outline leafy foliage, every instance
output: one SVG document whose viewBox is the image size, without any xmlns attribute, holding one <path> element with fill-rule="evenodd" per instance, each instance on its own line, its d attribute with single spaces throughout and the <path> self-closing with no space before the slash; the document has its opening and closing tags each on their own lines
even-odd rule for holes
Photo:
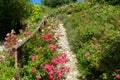
<svg viewBox="0 0 120 80">
<path fill-rule="evenodd" d="M 44 10 L 39 6 L 41 5 L 36 4 L 32 6 L 32 11 L 31 12 L 30 19 L 34 22 L 39 22 L 37 21 L 41 20 L 41 18 L 42 18 L 44 14 Z"/>
<path fill-rule="evenodd" d="M 76 2 L 78 0 L 43 0 L 43 4 L 47 6 L 55 8 L 55 7 L 59 6 L 72 2 Z"/>
<path fill-rule="evenodd" d="M 11 0 L 5 1 L 7 0 L 1 0 L 0 3 L 0 29 L 1 27 L 0 31 L 0 35 L 6 35 L 6 33 L 10 32 L 11 29 L 19 29 L 21 26 L 21 21 L 23 18 L 27 18 L 30 14 L 31 10 L 31 4 L 29 0 Z"/>
<path fill-rule="evenodd" d="M 69 71 L 69 67 L 65 66 L 64 67 L 64 63 L 68 62 L 69 60 L 64 52 L 58 55 L 57 48 L 58 48 L 56 43 L 58 36 L 54 34 L 54 30 L 57 29 L 58 21 L 53 20 L 55 19 L 50 19 L 45 27 L 44 29 L 43 25 L 40 30 L 41 32 L 36 32 L 32 38 L 25 44 L 23 45 L 21 49 L 22 49 L 22 62 L 23 66 L 18 70 L 22 73 L 22 77 L 21 80 L 31 80 L 29 79 L 36 80 L 52 80 L 57 79 L 57 80 L 62 78 L 63 76 L 64 78 L 64 74 Z M 16 80 L 17 75 L 17 71 L 15 67 L 16 66 L 15 62 L 16 56 L 17 58 L 16 52 L 15 54 L 12 50 L 12 47 L 22 41 L 20 40 L 22 39 L 18 39 L 17 35 L 15 35 L 15 33 L 12 29 L 11 33 L 7 34 L 6 41 L 4 43 L 5 47 L 6 47 L 4 51 L 2 52 L 0 52 L 0 79 L 3 80 L 14 80 L 12 79 Z M 28 36 L 32 33 L 28 30 L 23 33 L 26 36 Z M 54 22 L 56 24 L 50 24 Z M 59 67 L 56 66 L 60 65 L 59 66 Z"/>
<path fill-rule="evenodd" d="M 76 54 L 78 59 L 78 63 L 80 72 L 83 76 L 80 77 L 86 76 L 86 79 L 90 80 L 101 79 L 113 80 L 116 75 L 111 76 L 111 74 L 114 74 L 114 70 L 120 68 L 119 59 L 118 55 L 119 55 L 120 50 L 117 48 L 120 47 L 119 42 L 120 38 L 118 37 L 120 36 L 119 32 L 120 28 L 119 29 L 120 24 L 119 22 L 120 18 L 120 14 L 119 7 L 105 4 L 99 4 L 93 5 L 92 3 L 91 8 L 84 9 L 81 11 L 79 11 L 73 12 L 70 16 L 66 17 L 62 17 L 65 19 L 62 19 L 64 23 L 67 30 L 67 33 L 68 39 L 73 50 Z M 87 4 L 85 4 L 80 6 L 84 7 L 82 6 L 87 6 Z M 66 15 L 67 13 L 65 12 L 64 14 Z M 70 7 L 69 8 L 70 10 Z"/>
</svg>

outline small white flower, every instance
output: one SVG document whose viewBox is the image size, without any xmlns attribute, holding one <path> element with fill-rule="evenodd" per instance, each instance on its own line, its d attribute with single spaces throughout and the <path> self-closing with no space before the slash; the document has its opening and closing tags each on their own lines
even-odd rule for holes
<svg viewBox="0 0 120 80">
<path fill-rule="evenodd" d="M 11 34 L 14 34 L 15 32 L 13 28 L 11 31 Z"/>
<path fill-rule="evenodd" d="M 6 36 L 10 36 L 10 32 L 9 34 L 8 32 Z"/>
<path fill-rule="evenodd" d="M 44 32 L 43 28 L 42 31 L 43 32 Z"/>
</svg>

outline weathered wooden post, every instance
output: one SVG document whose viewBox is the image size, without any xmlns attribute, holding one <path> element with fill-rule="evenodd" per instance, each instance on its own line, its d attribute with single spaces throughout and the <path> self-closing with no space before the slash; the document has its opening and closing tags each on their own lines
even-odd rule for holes
<svg viewBox="0 0 120 80">
<path fill-rule="evenodd" d="M 22 76 L 21 70 L 20 70 L 22 67 L 22 47 L 18 47 L 20 48 L 13 48 L 13 52 L 15 52 L 15 62 L 16 74 L 16 78 L 17 80 L 21 80 Z"/>
<path fill-rule="evenodd" d="M 17 76 L 18 80 L 21 80 L 22 76 L 21 69 L 23 67 L 22 62 L 22 47 L 19 47 L 16 52 L 17 52 L 16 59 L 17 57 L 17 70 L 18 68 Z"/>
<path fill-rule="evenodd" d="M 46 25 L 47 21 L 47 16 L 45 16 L 44 19 L 44 25 Z"/>
</svg>

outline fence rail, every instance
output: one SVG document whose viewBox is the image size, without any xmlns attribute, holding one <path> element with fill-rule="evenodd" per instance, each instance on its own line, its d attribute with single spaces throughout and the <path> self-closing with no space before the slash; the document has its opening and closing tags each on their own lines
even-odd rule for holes
<svg viewBox="0 0 120 80">
<path fill-rule="evenodd" d="M 16 55 L 15 62 L 15 66 L 17 74 L 16 78 L 17 80 L 21 80 L 22 76 L 20 69 L 20 67 L 21 69 L 23 65 L 22 64 L 22 54 L 23 56 L 22 51 L 22 47 L 32 36 L 33 38 L 33 36 L 36 32 L 41 30 L 42 28 L 43 26 L 44 28 L 45 23 L 46 25 L 47 19 L 49 16 L 45 17 L 44 18 L 39 25 L 32 33 L 30 33 L 32 34 L 27 37 L 22 41 L 18 44 L 14 46 L 13 45 L 12 51 L 13 49 L 13 53 L 14 51 Z"/>
</svg>

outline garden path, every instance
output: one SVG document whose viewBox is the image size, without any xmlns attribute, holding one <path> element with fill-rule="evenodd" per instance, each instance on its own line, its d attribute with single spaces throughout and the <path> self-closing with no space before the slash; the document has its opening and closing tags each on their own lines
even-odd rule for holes
<svg viewBox="0 0 120 80">
<path fill-rule="evenodd" d="M 59 32 L 58 32 L 60 36 L 59 35 L 58 43 L 58 47 L 59 47 L 58 51 L 61 52 L 65 52 L 67 54 L 67 58 L 71 60 L 64 65 L 70 67 L 70 72 L 69 72 L 66 74 L 64 79 L 61 80 L 80 80 L 77 78 L 81 75 L 80 74 L 77 68 L 77 60 L 75 54 L 73 54 L 70 48 L 70 46 L 68 42 L 66 34 L 66 30 L 63 26 L 63 24 L 59 24 L 58 29 Z"/>
</svg>

